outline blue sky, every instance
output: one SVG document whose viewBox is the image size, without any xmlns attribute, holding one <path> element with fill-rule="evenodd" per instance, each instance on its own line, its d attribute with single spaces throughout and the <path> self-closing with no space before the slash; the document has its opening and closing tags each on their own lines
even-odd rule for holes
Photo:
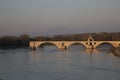
<svg viewBox="0 0 120 80">
<path fill-rule="evenodd" d="M 120 32 L 120 0 L 0 0 L 0 36 L 3 35 L 17 35 L 21 34 L 38 35 L 48 35 L 63 34 L 78 33 L 97 32 Z"/>
</svg>

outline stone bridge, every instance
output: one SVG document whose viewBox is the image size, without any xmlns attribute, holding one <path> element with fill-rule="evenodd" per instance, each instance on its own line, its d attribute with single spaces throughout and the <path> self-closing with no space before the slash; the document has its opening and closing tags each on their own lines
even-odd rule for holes
<svg viewBox="0 0 120 80">
<path fill-rule="evenodd" d="M 34 49 L 32 50 L 36 49 L 41 46 L 47 44 L 51 44 L 55 45 L 58 49 L 66 49 L 70 46 L 74 44 L 80 44 L 84 46 L 85 46 L 86 49 L 94 49 L 98 47 L 100 45 L 106 43 L 111 45 L 116 48 L 119 47 L 120 47 L 120 41 L 93 41 L 95 40 L 91 37 L 93 36 L 90 36 L 87 41 L 30 41 L 30 45 L 29 43 L 31 49 Z"/>
</svg>

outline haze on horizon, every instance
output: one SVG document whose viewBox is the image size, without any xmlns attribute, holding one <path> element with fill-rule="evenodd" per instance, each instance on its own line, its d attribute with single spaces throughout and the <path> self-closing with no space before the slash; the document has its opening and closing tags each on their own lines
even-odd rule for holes
<svg viewBox="0 0 120 80">
<path fill-rule="evenodd" d="M 17 35 L 21 34 L 38 35 L 49 35 L 62 34 L 79 33 L 98 32 L 120 32 L 120 0 L 0 0 L 0 36 L 3 35 Z"/>
</svg>

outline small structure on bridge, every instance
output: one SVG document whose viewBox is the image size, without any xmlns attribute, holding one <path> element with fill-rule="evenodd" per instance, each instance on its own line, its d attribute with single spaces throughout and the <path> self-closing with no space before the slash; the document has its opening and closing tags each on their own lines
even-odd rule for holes
<svg viewBox="0 0 120 80">
<path fill-rule="evenodd" d="M 89 35 L 88 40 L 89 41 L 94 41 L 93 37 L 91 36 L 93 35 Z"/>
<path fill-rule="evenodd" d="M 53 44 L 57 47 L 59 48 L 57 49 L 66 49 L 73 44 L 75 44 L 75 43 L 84 45 L 87 49 L 94 49 L 98 46 L 104 43 L 108 43 L 112 45 L 112 46 L 116 48 L 120 46 L 120 41 L 95 41 L 91 35 L 90 34 L 87 40 L 88 41 L 30 41 L 30 42 L 29 46 L 30 44 L 30 49 L 35 50 L 40 46 L 45 45 L 43 44 L 48 44 L 48 43 Z"/>
</svg>

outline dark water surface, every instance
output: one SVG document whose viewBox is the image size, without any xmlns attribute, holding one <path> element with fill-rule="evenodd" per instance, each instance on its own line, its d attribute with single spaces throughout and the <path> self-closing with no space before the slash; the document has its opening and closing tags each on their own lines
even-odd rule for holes
<svg viewBox="0 0 120 80">
<path fill-rule="evenodd" d="M 115 56 L 107 49 L 100 49 L 96 50 L 84 49 L 78 47 L 70 48 L 69 49 L 65 51 L 61 51 L 57 49 L 50 46 L 48 46 L 43 49 L 39 49 L 35 51 L 32 51 L 28 49 L 14 49 L 4 50 L 0 50 L 0 80 L 120 80 L 120 58 Z"/>
</svg>

